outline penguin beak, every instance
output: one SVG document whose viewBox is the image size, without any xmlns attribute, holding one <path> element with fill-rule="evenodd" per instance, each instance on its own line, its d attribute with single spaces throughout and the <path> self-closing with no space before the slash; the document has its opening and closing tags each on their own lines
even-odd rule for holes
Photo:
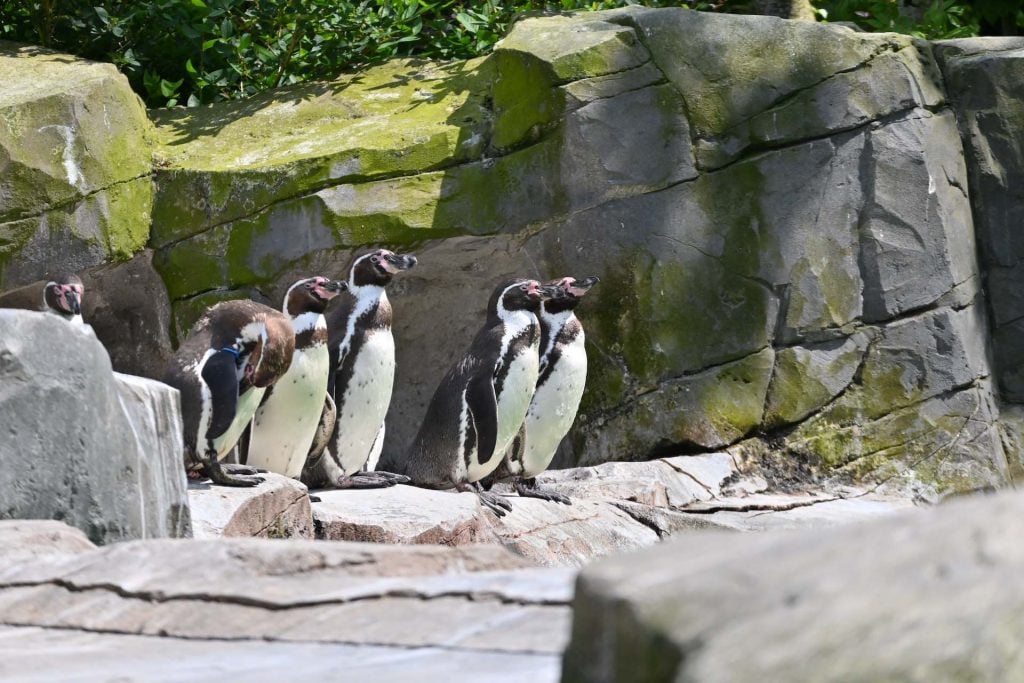
<svg viewBox="0 0 1024 683">
<path fill-rule="evenodd" d="M 388 253 L 383 256 L 386 268 L 390 272 L 395 273 L 404 270 L 410 269 L 416 265 L 417 259 L 413 255 Z"/>
<path fill-rule="evenodd" d="M 81 302 L 79 294 L 75 289 L 68 289 L 65 293 L 65 300 L 66 300 L 69 312 L 73 315 L 81 315 Z"/>
<path fill-rule="evenodd" d="M 567 289 L 568 293 L 577 298 L 583 296 L 595 285 L 601 281 L 598 276 L 589 276 L 581 280 L 577 280 Z"/>
<path fill-rule="evenodd" d="M 547 285 L 539 288 L 540 298 L 543 300 L 547 300 L 564 296 L 566 290 L 558 285 Z"/>
</svg>

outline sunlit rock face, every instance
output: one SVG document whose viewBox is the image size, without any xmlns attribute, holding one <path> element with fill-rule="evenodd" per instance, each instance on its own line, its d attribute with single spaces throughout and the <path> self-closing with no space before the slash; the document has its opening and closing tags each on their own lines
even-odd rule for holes
<svg viewBox="0 0 1024 683">
<path fill-rule="evenodd" d="M 190 521 L 182 458 L 182 431 L 178 392 L 159 382 L 112 372 L 109 358 L 89 326 L 71 323 L 51 313 L 0 309 L 0 453 L 0 519 L 59 519 L 80 529 L 96 544 L 129 539 L 190 536 Z"/>
<path fill-rule="evenodd" d="M 1000 139 L 1020 139 L 1010 97 L 964 96 L 972 64 L 999 59 L 1007 74 L 991 92 L 1013 94 L 1013 51 L 980 43 L 933 45 L 895 34 L 864 34 L 829 25 L 673 9 L 633 9 L 522 20 L 488 57 L 454 64 L 402 59 L 330 82 L 282 88 L 244 102 L 153 112 L 155 150 L 139 145 L 154 183 L 147 243 L 170 305 L 169 341 L 180 337 L 210 303 L 244 296 L 277 306 L 290 283 L 309 274 L 343 276 L 353 256 L 379 244 L 416 253 L 420 263 L 391 286 L 398 365 L 385 449 L 405 449 L 442 374 L 463 352 L 483 318 L 488 291 L 507 276 L 599 275 L 602 281 L 576 311 L 587 331 L 590 377 L 577 420 L 555 460 L 561 467 L 731 449 L 744 463 L 781 481 L 858 480 L 926 496 L 1004 484 L 1019 455 L 1005 450 L 994 386 L 1012 398 L 1013 315 L 1014 261 L 991 269 L 1013 250 L 985 245 L 1011 229 L 991 202 L 978 204 L 997 173 L 979 165 L 985 143 L 1000 150 L 1005 168 L 1021 167 Z M 996 312 L 995 367 L 986 354 L 989 304 Z M 978 244 L 992 283 L 1003 283 L 988 297 L 978 266 Z M 1001 129 L 978 112 L 1006 112 Z"/>
</svg>

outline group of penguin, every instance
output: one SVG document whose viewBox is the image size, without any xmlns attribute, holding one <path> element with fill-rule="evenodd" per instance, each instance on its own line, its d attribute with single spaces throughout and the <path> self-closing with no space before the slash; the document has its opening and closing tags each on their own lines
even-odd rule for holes
<svg viewBox="0 0 1024 683">
<path fill-rule="evenodd" d="M 538 486 L 534 478 L 549 466 L 560 443 L 573 424 L 588 375 L 584 331 L 573 310 L 599 279 L 566 277 L 544 284 L 526 277 L 502 282 L 491 293 L 485 321 L 464 355 L 448 369 L 433 396 L 416 437 L 405 453 L 382 453 L 387 413 L 394 384 L 395 356 L 391 307 L 385 289 L 395 276 L 415 266 L 416 257 L 381 249 L 356 257 L 345 281 L 316 276 L 300 280 L 287 289 L 281 311 L 250 300 L 230 300 L 214 305 L 195 323 L 169 363 L 163 381 L 180 391 L 186 467 L 190 477 L 207 476 L 217 485 L 252 486 L 261 482 L 260 472 L 267 471 L 298 479 L 312 488 L 375 488 L 407 483 L 429 488 L 471 491 L 499 517 L 512 509 L 507 499 L 490 491 L 496 482 L 509 482 L 519 495 L 569 503 L 567 496 Z M 82 280 L 66 274 L 44 284 L 42 308 L 81 323 Z"/>
</svg>

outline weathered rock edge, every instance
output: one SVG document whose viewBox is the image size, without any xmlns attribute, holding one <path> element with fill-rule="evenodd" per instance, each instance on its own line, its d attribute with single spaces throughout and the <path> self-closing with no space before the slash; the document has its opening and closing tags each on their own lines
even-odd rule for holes
<svg viewBox="0 0 1024 683">
<path fill-rule="evenodd" d="M 621 682 L 661 680 L 743 681 L 940 680 L 1014 680 L 1024 675 L 1016 644 L 1024 634 L 1020 617 L 1024 599 L 1014 578 L 1024 569 L 1024 550 L 1019 542 L 1024 496 L 1015 492 L 960 500 L 934 508 L 839 529 L 753 535 L 696 534 L 623 557 L 604 560 L 584 569 L 577 582 L 572 639 L 565 655 L 562 679 L 565 683 L 609 681 Z"/>
</svg>

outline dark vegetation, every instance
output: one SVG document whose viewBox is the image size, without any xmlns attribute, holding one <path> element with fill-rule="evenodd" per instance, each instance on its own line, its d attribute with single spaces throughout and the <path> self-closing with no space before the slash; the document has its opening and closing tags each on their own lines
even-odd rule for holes
<svg viewBox="0 0 1024 683">
<path fill-rule="evenodd" d="M 516 0 L 468 2 L 449 0 L 25 0 L 0 0 L 0 39 L 34 44 L 116 64 L 150 106 L 197 105 L 221 100 L 243 98 L 268 88 L 332 76 L 394 57 L 414 55 L 438 59 L 462 59 L 488 53 L 519 14 L 606 9 L 632 4 L 660 7 L 673 6 L 709 11 L 750 11 L 758 0 L 645 0 L 566 0 L 543 2 Z M 987 34 L 1017 34 L 1024 30 L 1024 15 L 1019 0 L 816 0 L 819 18 L 830 21 L 851 21 L 869 31 L 897 31 L 934 39 Z"/>
</svg>

